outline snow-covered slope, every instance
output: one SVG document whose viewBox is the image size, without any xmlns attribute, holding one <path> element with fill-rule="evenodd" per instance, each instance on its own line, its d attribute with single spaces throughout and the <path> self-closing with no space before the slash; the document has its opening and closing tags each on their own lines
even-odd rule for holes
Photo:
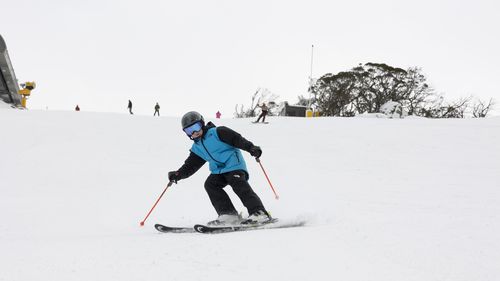
<svg viewBox="0 0 500 281">
<path fill-rule="evenodd" d="M 230 126 L 263 149 L 262 162 L 281 198 L 276 201 L 257 163 L 245 152 L 250 174 L 250 182 L 274 216 L 286 220 L 308 220 L 307 227 L 214 235 L 188 234 L 158 234 L 152 226 L 156 222 L 172 225 L 191 225 L 213 219 L 216 215 L 202 186 L 209 170 L 205 166 L 194 176 L 175 185 L 167 191 L 144 227 L 138 225 L 166 185 L 168 171 L 179 168 L 188 154 L 190 142 L 180 129 L 179 119 L 82 112 L 24 111 L 0 109 L 0 148 L 0 280 L 260 280 L 426 280 L 481 281 L 497 280 L 500 272 L 500 118 L 455 120 L 343 118 L 270 118 L 268 125 L 251 124 L 249 120 L 217 120 L 215 124 Z M 229 191 L 237 207 L 244 211 L 236 197 Z"/>
</svg>

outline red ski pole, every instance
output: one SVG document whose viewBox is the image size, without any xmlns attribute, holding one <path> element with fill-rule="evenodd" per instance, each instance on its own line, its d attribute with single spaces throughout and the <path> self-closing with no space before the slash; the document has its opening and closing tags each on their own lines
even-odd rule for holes
<svg viewBox="0 0 500 281">
<path fill-rule="evenodd" d="M 279 198 L 279 197 L 274 188 L 266 172 L 263 167 L 259 158 L 256 158 L 256 160 L 259 164 L 269 184 L 275 196 L 275 199 L 278 200 Z"/>
<path fill-rule="evenodd" d="M 174 183 L 174 181 L 170 181 L 167 185 L 164 190 L 159 197 L 151 209 L 146 216 L 143 221 L 140 222 L 140 226 L 144 226 L 144 224 L 146 220 L 149 216 L 160 200 L 169 187 Z"/>
</svg>

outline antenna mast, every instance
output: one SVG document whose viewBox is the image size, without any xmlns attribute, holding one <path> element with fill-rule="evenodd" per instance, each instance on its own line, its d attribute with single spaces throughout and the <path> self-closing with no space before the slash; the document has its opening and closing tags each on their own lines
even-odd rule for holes
<svg viewBox="0 0 500 281">
<path fill-rule="evenodd" d="M 311 65 L 310 69 L 309 84 L 309 94 L 308 109 L 312 108 L 311 107 L 312 93 L 311 89 L 313 82 L 313 61 L 314 49 L 314 45 L 312 45 L 311 52 Z"/>
</svg>

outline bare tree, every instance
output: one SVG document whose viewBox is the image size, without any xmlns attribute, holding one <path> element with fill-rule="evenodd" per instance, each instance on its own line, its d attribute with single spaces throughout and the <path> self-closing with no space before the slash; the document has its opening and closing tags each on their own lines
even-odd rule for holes
<svg viewBox="0 0 500 281">
<path fill-rule="evenodd" d="M 276 107 L 276 101 L 279 96 L 274 94 L 266 88 L 258 88 L 252 96 L 251 100 L 251 104 L 249 108 L 245 109 L 243 105 L 238 109 L 238 105 L 235 106 L 235 111 L 234 115 L 236 118 L 255 117 L 256 113 L 257 107 L 263 103 L 268 104 L 269 109 L 269 115 L 274 115 L 272 109 Z"/>
<path fill-rule="evenodd" d="M 430 104 L 425 107 L 421 108 L 419 115 L 430 118 L 464 118 L 467 111 L 470 105 L 471 97 L 462 98 L 456 101 L 452 102 L 444 103 L 444 96 L 440 96 Z"/>
<path fill-rule="evenodd" d="M 243 118 L 246 116 L 244 116 L 245 114 L 243 105 L 240 106 L 240 108 L 238 108 L 238 104 L 236 105 L 235 106 L 235 110 L 234 117 L 237 118 Z"/>
<path fill-rule="evenodd" d="M 457 101 L 453 102 L 449 104 L 444 108 L 443 113 L 441 118 L 463 118 L 465 117 L 465 113 L 467 110 L 469 106 L 470 100 L 471 102 L 472 97 L 468 97 L 466 98 L 462 98 Z"/>
<path fill-rule="evenodd" d="M 244 109 L 244 107 L 242 103 L 241 106 L 239 110 L 238 109 L 238 105 L 235 106 L 235 115 L 234 113 L 235 118 L 255 117 L 255 107 L 256 109 L 255 100 L 260 90 L 260 88 L 256 90 L 256 92 L 252 95 L 251 100 L 251 105 L 248 109 Z"/>
<path fill-rule="evenodd" d="M 478 99 L 472 107 L 472 113 L 474 118 L 482 118 L 486 117 L 490 110 L 491 109 L 492 109 L 495 103 L 494 103 L 493 99 L 490 99 L 488 103 L 481 101 L 483 100 Z"/>
</svg>

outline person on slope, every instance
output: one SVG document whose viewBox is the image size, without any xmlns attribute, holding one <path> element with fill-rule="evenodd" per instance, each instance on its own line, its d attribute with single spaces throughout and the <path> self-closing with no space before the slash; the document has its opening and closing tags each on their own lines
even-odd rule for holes
<svg viewBox="0 0 500 281">
<path fill-rule="evenodd" d="M 133 115 L 132 108 L 133 106 L 131 100 L 128 100 L 128 107 L 127 107 L 129 111 L 130 114 Z"/>
<path fill-rule="evenodd" d="M 155 110 L 154 115 L 155 117 L 157 113 L 158 115 L 159 117 L 160 115 L 160 111 L 159 113 L 160 108 L 159 104 L 157 103 L 159 102 L 157 102 L 154 108 Z"/>
<path fill-rule="evenodd" d="M 269 110 L 268 106 L 264 103 L 263 102 L 262 106 L 256 105 L 261 108 L 261 113 L 258 118 L 254 123 L 258 123 L 262 117 L 262 122 L 265 123 L 265 118 L 267 115 Z"/>
<path fill-rule="evenodd" d="M 233 130 L 223 126 L 217 127 L 211 122 L 205 123 L 201 114 L 195 111 L 190 111 L 183 115 L 181 122 L 183 130 L 193 142 L 189 155 L 182 166 L 176 171 L 169 171 L 168 176 L 169 180 L 175 182 L 189 177 L 199 170 L 208 161 L 211 173 L 205 181 L 204 187 L 218 215 L 217 219 L 209 222 L 208 225 L 249 224 L 265 223 L 272 219 L 259 197 L 252 189 L 248 182 L 249 176 L 241 150 L 247 151 L 254 157 L 259 158 L 262 154 L 262 150 Z M 229 184 L 248 211 L 249 216 L 245 219 L 241 218 L 224 189 Z"/>
</svg>

